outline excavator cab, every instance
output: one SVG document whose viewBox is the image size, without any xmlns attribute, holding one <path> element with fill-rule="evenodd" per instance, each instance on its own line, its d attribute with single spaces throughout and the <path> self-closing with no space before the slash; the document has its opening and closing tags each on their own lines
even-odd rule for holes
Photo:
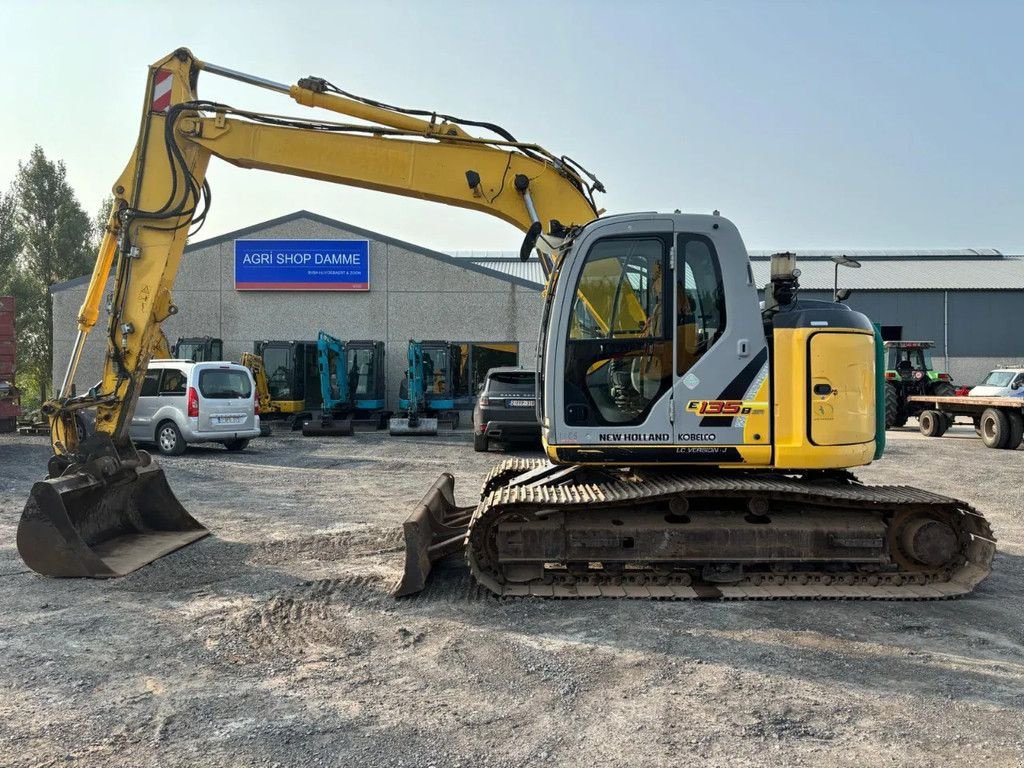
<svg viewBox="0 0 1024 768">
<path fill-rule="evenodd" d="M 546 433 L 549 458 L 555 461 L 601 463 L 681 461 L 767 465 L 771 459 L 772 426 L 768 414 L 768 345 L 744 248 L 734 227 L 721 217 L 651 216 L 647 219 L 612 217 L 585 229 L 562 264 L 545 339 Z M 740 416 L 727 412 L 737 407 L 748 411 Z"/>
<path fill-rule="evenodd" d="M 178 338 L 172 349 L 172 356 L 177 359 L 190 360 L 194 362 L 219 361 L 223 359 L 223 344 L 222 339 L 206 336 L 204 337 Z"/>
<path fill-rule="evenodd" d="M 262 358 L 270 397 L 269 416 L 292 419 L 294 429 L 300 429 L 303 423 L 302 414 L 308 415 L 321 404 L 317 348 L 316 341 L 263 340 L 254 342 L 254 353 Z"/>
<path fill-rule="evenodd" d="M 386 409 L 386 381 L 384 360 L 385 350 L 384 341 L 354 340 L 345 343 L 345 348 L 348 384 L 348 390 L 352 399 L 355 421 L 372 421 L 378 430 L 384 428 L 391 414 Z"/>
</svg>

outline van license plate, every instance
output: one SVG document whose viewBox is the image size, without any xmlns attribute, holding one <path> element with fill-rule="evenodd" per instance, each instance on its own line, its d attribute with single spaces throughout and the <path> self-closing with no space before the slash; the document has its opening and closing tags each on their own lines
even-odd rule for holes
<svg viewBox="0 0 1024 768">
<path fill-rule="evenodd" d="M 219 417 L 214 417 L 215 421 L 218 425 L 231 424 L 235 424 L 242 423 L 244 417 L 240 416 L 221 416 Z"/>
<path fill-rule="evenodd" d="M 509 400 L 508 403 L 510 407 L 534 407 L 536 401 L 532 400 Z"/>
</svg>

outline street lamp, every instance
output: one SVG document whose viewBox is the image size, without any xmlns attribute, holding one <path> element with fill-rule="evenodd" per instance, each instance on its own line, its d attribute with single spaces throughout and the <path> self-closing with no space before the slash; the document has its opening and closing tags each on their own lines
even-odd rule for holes
<svg viewBox="0 0 1024 768">
<path fill-rule="evenodd" d="M 838 270 L 840 265 L 852 268 L 861 268 L 861 263 L 844 255 L 830 257 L 835 265 L 834 287 L 833 294 L 833 302 L 838 301 Z"/>
</svg>

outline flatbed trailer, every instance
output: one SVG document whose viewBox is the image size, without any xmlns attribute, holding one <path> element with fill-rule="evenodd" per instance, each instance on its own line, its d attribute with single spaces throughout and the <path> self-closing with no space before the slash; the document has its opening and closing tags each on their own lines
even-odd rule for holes
<svg viewBox="0 0 1024 768">
<path fill-rule="evenodd" d="M 919 403 L 923 409 L 918 415 L 920 432 L 927 437 L 941 437 L 958 416 L 969 417 L 987 448 L 1016 450 L 1024 438 L 1024 398 L 998 397 L 932 396 L 920 395 L 911 397 L 907 400 Z"/>
</svg>

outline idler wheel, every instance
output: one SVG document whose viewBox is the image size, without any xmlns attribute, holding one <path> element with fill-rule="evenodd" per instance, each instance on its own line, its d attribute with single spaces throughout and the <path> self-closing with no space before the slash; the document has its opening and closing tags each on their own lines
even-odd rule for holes
<svg viewBox="0 0 1024 768">
<path fill-rule="evenodd" d="M 926 518 L 920 518 L 909 522 L 904 526 L 901 536 L 901 544 L 906 554 L 920 564 L 930 567 L 938 567 L 952 560 L 958 549 L 957 536 L 950 526 L 942 521 Z"/>
</svg>

